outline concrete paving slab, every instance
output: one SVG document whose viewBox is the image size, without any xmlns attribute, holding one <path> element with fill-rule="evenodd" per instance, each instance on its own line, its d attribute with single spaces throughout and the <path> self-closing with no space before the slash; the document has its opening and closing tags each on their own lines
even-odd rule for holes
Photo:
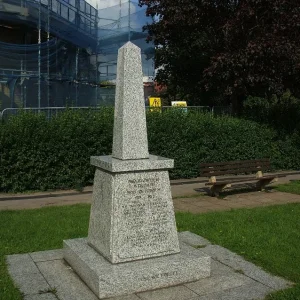
<svg viewBox="0 0 300 300">
<path fill-rule="evenodd" d="M 10 274 L 12 274 L 15 276 L 31 274 L 35 274 L 39 273 L 39 271 L 37 267 L 31 258 L 29 254 L 18 254 L 14 255 L 11 255 L 7 257 L 7 262 Z"/>
<path fill-rule="evenodd" d="M 25 296 L 23 300 L 58 300 L 58 299 L 54 294 L 50 293 L 45 293 L 47 294 L 43 294 L 31 295 Z"/>
<path fill-rule="evenodd" d="M 140 300 L 142 299 L 137 296 L 138 295 L 133 294 L 132 295 L 122 296 L 121 297 L 107 298 L 107 300 Z"/>
<path fill-rule="evenodd" d="M 267 294 L 271 293 L 273 290 L 257 282 L 253 282 L 255 283 L 234 288 L 219 292 L 214 292 L 210 294 L 192 299 L 195 300 L 242 300 L 240 299 L 247 300 L 260 299 L 264 299 L 266 295 Z"/>
<path fill-rule="evenodd" d="M 281 278 L 269 274 L 260 268 L 249 262 L 245 260 L 240 256 L 223 247 L 216 245 L 209 245 L 201 250 L 209 255 L 214 259 L 228 266 L 237 271 L 242 272 L 247 276 L 269 287 L 277 290 L 287 288 L 291 285 L 291 283 Z"/>
<path fill-rule="evenodd" d="M 208 240 L 200 236 L 188 231 L 183 231 L 185 232 L 179 232 L 179 237 L 181 241 L 189 245 L 194 247 L 197 246 L 205 246 L 211 244 Z"/>
<path fill-rule="evenodd" d="M 204 295 L 209 294 L 213 292 L 219 292 L 241 286 L 246 285 L 252 284 L 255 282 L 254 281 L 250 279 L 250 278 L 238 273 L 231 272 L 231 274 L 224 275 L 207 278 L 202 279 L 192 283 L 189 283 L 185 284 L 185 286 L 199 295 Z"/>
<path fill-rule="evenodd" d="M 27 262 L 31 262 L 32 260 L 29 254 L 15 254 L 7 256 L 7 262 L 9 263 L 16 264 L 21 263 L 27 261 Z"/>
<path fill-rule="evenodd" d="M 44 262 L 38 262 L 37 264 L 41 272 L 49 284 L 56 289 L 60 300 L 73 300 L 77 299 L 92 300 L 99 300 L 96 296 L 83 282 L 75 273 L 70 266 L 69 266 L 62 260 L 52 260 Z"/>
<path fill-rule="evenodd" d="M 33 261 L 36 262 L 46 261 L 53 260 L 63 259 L 63 249 L 59 249 L 57 250 L 50 250 L 46 251 L 34 252 L 29 254 Z"/>
<path fill-rule="evenodd" d="M 211 277 L 226 276 L 229 274 L 230 274 L 234 271 L 231 268 L 213 259 L 211 261 Z"/>
<path fill-rule="evenodd" d="M 13 278 L 16 285 L 24 295 L 34 295 L 38 294 L 42 291 L 46 291 L 51 289 L 50 285 L 46 281 L 41 273 L 29 273 L 20 275 L 12 274 L 14 273 L 9 272 L 12 277 Z"/>
<path fill-rule="evenodd" d="M 157 290 L 140 293 L 137 294 L 141 299 L 146 300 L 158 300 L 156 299 L 165 300 L 177 300 L 188 299 L 193 298 L 198 296 L 198 295 L 189 289 L 184 286 L 176 286 L 174 287 L 166 288 Z"/>
<path fill-rule="evenodd" d="M 47 282 L 34 262 L 29 254 L 17 254 L 13 255 L 7 256 L 7 265 L 10 276 L 14 279 L 16 286 L 22 291 L 24 295 L 30 295 L 39 294 L 39 292 L 44 291 L 50 289 L 50 286 Z"/>
</svg>

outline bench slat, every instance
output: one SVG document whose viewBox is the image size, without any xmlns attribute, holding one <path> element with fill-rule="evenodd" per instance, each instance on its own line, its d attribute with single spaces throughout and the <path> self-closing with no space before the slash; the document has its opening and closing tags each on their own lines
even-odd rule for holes
<svg viewBox="0 0 300 300">
<path fill-rule="evenodd" d="M 213 176 L 223 175 L 236 174 L 251 173 L 259 171 L 265 171 L 270 169 L 270 159 L 257 159 L 255 160 L 239 160 L 226 162 L 208 163 L 204 163 L 200 164 L 200 176 L 204 176 L 208 177 Z"/>
<path fill-rule="evenodd" d="M 218 186 L 223 185 L 227 185 L 233 183 L 230 181 L 226 181 L 228 182 L 222 181 L 217 181 L 219 182 L 212 183 L 208 182 L 210 183 L 205 183 L 206 186 L 217 186 L 220 185 Z"/>
<path fill-rule="evenodd" d="M 265 162 L 269 162 L 269 159 L 258 159 L 256 160 L 240 160 L 224 162 L 208 163 L 202 163 L 201 162 L 200 167 L 208 167 L 228 165 L 240 164 L 249 163 L 254 163 L 258 162 L 261 163 Z"/>
<path fill-rule="evenodd" d="M 230 170 L 220 171 L 215 171 L 213 170 L 210 172 L 203 173 L 200 175 L 208 177 L 213 176 L 235 174 L 240 174 L 249 173 L 252 171 L 248 168 L 245 168 L 241 169 Z M 260 168 L 258 168 L 254 170 L 257 171 L 263 170 Z"/>
<path fill-rule="evenodd" d="M 257 180 L 266 180 L 278 178 L 278 176 L 276 175 L 267 175 L 269 176 L 265 176 L 257 178 Z"/>
<path fill-rule="evenodd" d="M 230 170 L 234 170 L 244 168 L 242 169 L 246 168 L 253 169 L 254 172 L 257 168 L 266 169 L 267 169 L 270 167 L 270 163 L 263 162 L 265 163 L 250 163 L 242 164 L 230 165 L 216 166 L 200 168 L 201 173 L 204 173 L 212 171 L 219 171 Z"/>
</svg>

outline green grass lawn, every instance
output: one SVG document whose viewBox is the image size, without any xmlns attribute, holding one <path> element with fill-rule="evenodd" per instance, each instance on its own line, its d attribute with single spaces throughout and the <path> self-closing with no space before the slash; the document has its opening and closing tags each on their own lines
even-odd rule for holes
<svg viewBox="0 0 300 300">
<path fill-rule="evenodd" d="M 274 294 L 269 298 L 278 300 L 287 299 L 300 299 L 300 204 L 290 204 L 286 205 L 249 209 L 245 209 L 196 215 L 185 213 L 176 213 L 178 231 L 188 230 L 205 237 L 214 243 L 224 246 L 252 261 L 272 273 L 298 283 L 294 288 Z M 66 239 L 87 236 L 90 205 L 76 205 L 72 206 L 44 208 L 35 210 L 13 211 L 0 211 L 0 300 L 22 299 L 20 294 L 13 284 L 8 275 L 5 263 L 5 255 L 19 253 L 24 253 L 51 249 L 62 248 L 62 240 Z"/>
<path fill-rule="evenodd" d="M 289 183 L 285 184 L 281 184 L 274 187 L 277 190 L 282 192 L 286 192 L 295 194 L 299 194 L 300 196 L 300 181 L 298 180 L 296 181 L 292 181 Z"/>
</svg>

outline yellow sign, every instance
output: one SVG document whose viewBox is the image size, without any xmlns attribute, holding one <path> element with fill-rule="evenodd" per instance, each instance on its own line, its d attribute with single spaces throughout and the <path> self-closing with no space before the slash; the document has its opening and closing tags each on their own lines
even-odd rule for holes
<svg viewBox="0 0 300 300">
<path fill-rule="evenodd" d="M 182 111 L 187 112 L 188 108 L 187 110 L 187 102 L 185 101 L 172 101 L 171 103 L 173 108 L 174 107 L 183 107 L 178 110 Z"/>
<path fill-rule="evenodd" d="M 172 106 L 179 107 L 187 107 L 187 102 L 185 101 L 173 101 L 171 102 Z"/>
<path fill-rule="evenodd" d="M 161 98 L 155 97 L 149 97 L 149 106 L 152 107 L 161 107 Z"/>
<path fill-rule="evenodd" d="M 159 111 L 160 113 L 161 109 L 161 98 L 157 97 L 149 97 L 149 104 L 151 113 L 153 111 Z"/>
</svg>

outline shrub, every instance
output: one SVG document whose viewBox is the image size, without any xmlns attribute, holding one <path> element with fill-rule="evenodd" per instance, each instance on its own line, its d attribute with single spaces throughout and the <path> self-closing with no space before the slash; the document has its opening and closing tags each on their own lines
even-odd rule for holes
<svg viewBox="0 0 300 300">
<path fill-rule="evenodd" d="M 262 123 L 267 124 L 273 127 L 284 135 L 287 133 L 292 134 L 296 128 L 296 130 L 300 130 L 300 100 L 293 96 L 288 91 L 279 97 L 274 95 L 271 99 L 262 98 L 249 96 L 244 103 L 244 117 L 248 119 Z"/>
<path fill-rule="evenodd" d="M 1 171 L 0 191 L 6 191 L 43 190 L 50 189 L 79 188 L 92 182 L 94 169 L 89 164 L 90 156 L 95 155 L 102 155 L 111 153 L 113 118 L 113 109 L 103 109 L 99 112 L 87 111 L 82 112 L 78 111 L 67 111 L 48 121 L 43 114 L 37 115 L 30 113 L 25 113 L 11 118 L 0 127 L 1 157 Z"/>
<path fill-rule="evenodd" d="M 25 113 L 12 117 L 0 126 L 0 192 L 20 192 L 28 190 L 36 190 L 80 188 L 93 182 L 94 167 L 90 166 L 90 156 L 110 154 L 112 148 L 113 108 L 104 108 L 98 111 L 73 111 L 69 110 L 49 120 L 43 114 L 37 115 L 30 113 Z M 277 169 L 292 169 L 300 167 L 300 156 L 298 152 L 300 145 L 300 135 L 296 132 L 280 141 L 275 130 L 254 122 L 227 117 L 220 117 L 212 118 L 210 114 L 191 114 L 180 111 L 160 112 L 149 112 L 147 117 L 149 148 L 150 153 L 175 159 L 175 167 L 170 173 L 170 178 L 187 178 L 196 177 L 199 172 L 198 167 L 200 162 L 212 162 L 245 159 L 271 158 L 272 166 Z"/>
<path fill-rule="evenodd" d="M 211 162 L 226 161 L 238 159 L 255 159 L 269 157 L 273 158 L 276 146 L 274 142 L 276 135 L 275 131 L 257 123 L 224 116 L 220 117 L 212 118 L 210 114 L 193 114 L 193 115 L 177 112 L 172 112 L 161 114 L 151 114 L 148 118 L 148 129 L 150 152 L 175 159 L 175 169 L 170 171 L 171 178 L 187 178 L 196 177 L 199 173 L 199 162 Z"/>
</svg>

